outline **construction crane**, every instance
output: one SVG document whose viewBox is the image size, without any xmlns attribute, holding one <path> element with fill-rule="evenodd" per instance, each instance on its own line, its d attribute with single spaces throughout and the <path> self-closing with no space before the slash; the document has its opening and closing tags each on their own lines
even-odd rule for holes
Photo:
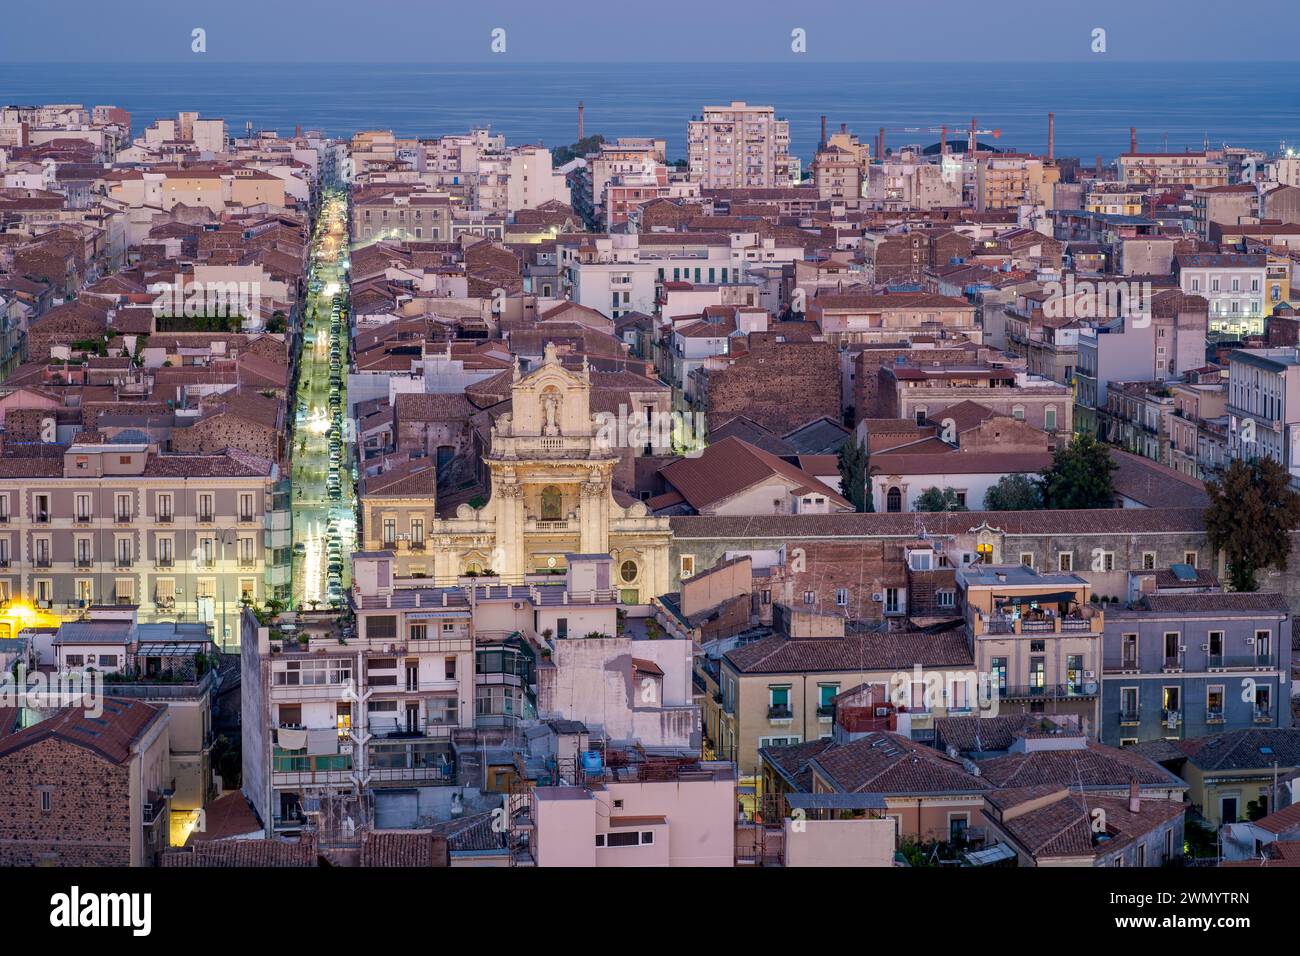
<svg viewBox="0 0 1300 956">
<path fill-rule="evenodd" d="M 949 129 L 955 131 L 963 128 L 962 124 L 921 127 L 879 127 L 876 148 L 877 158 L 884 156 L 885 132 L 913 134 L 923 133 L 940 134 L 941 153 L 947 154 Z M 967 129 L 967 153 L 972 154 L 978 149 L 978 136 L 985 135 L 998 139 L 1001 135 L 1001 128 L 985 129 L 978 128 L 977 120 L 973 117 Z"/>
</svg>

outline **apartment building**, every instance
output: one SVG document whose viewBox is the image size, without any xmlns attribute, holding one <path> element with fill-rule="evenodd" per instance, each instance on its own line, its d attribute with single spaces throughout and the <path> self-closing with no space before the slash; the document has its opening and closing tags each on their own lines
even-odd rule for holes
<svg viewBox="0 0 1300 956">
<path fill-rule="evenodd" d="M 651 759 L 618 767 L 595 766 L 583 772 L 581 785 L 535 787 L 528 793 L 528 814 L 515 824 L 527 828 L 529 862 L 540 867 L 594 867 L 733 866 L 735 861 L 736 780 L 730 763 L 703 761 L 667 761 Z"/>
<path fill-rule="evenodd" d="M 939 163 L 932 163 L 917 151 L 905 150 L 880 159 L 867 168 L 866 201 L 871 208 L 900 212 L 960 206 L 963 199 L 963 172 L 961 159 L 950 155 L 941 157 Z"/>
<path fill-rule="evenodd" d="M 1227 378 L 1228 452 L 1230 459 L 1249 459 L 1261 456 L 1273 458 L 1295 475 L 1300 475 L 1300 349 L 1279 347 L 1267 349 L 1241 349 L 1230 352 L 1227 358 Z"/>
<path fill-rule="evenodd" d="M 689 121 L 687 133 L 690 177 L 704 188 L 767 188 L 797 185 L 800 179 L 798 159 L 789 154 L 790 134 L 788 121 L 776 117 L 772 106 L 752 106 L 742 101 L 734 101 L 728 106 L 705 106 L 702 115 Z"/>
<path fill-rule="evenodd" d="M 374 475 L 363 477 L 359 486 L 361 514 L 359 533 L 365 551 L 389 550 L 395 553 L 394 574 L 401 579 L 429 571 L 432 558 L 426 551 L 426 533 L 436 519 L 437 466 L 426 458 L 410 461 Z"/>
<path fill-rule="evenodd" d="M 1229 333 L 1238 336 L 1263 333 L 1267 313 L 1265 305 L 1268 270 L 1267 257 L 1263 254 L 1225 253 L 1195 253 L 1175 256 L 1174 269 L 1180 288 L 1185 294 L 1201 296 L 1209 302 L 1209 331 Z"/>
<path fill-rule="evenodd" d="M 1196 570 L 1177 564 L 1172 570 L 1130 574 L 1134 602 L 1106 613 L 1099 739 L 1114 746 L 1153 740 L 1194 738 L 1202 735 L 1260 728 L 1286 728 L 1292 725 L 1287 682 L 1291 664 L 1291 622 L 1288 604 L 1283 595 L 1267 593 L 1229 593 L 1187 585 L 1199 580 Z"/>
<path fill-rule="evenodd" d="M 1084 193 L 1083 209 L 1090 212 L 1112 215 L 1137 217 L 1142 215 L 1146 193 L 1146 189 L 1121 183 L 1093 180 Z"/>
<path fill-rule="evenodd" d="M 958 606 L 964 614 L 973 643 L 976 670 L 996 687 L 1000 701 L 999 714 L 1061 714 L 1075 719 L 1088 733 L 1096 733 L 1105 613 L 1089 603 L 1093 588 L 1087 580 L 1070 572 L 1040 572 L 1025 564 L 977 565 L 957 569 Z"/>
<path fill-rule="evenodd" d="M 1039 157 L 1000 153 L 979 156 L 975 161 L 976 210 L 980 212 L 1002 209 L 1015 209 L 1022 205 L 1041 206 L 1050 210 L 1054 202 L 1053 187 L 1060 177 L 1059 169 L 1053 164 L 1046 163 Z"/>
<path fill-rule="evenodd" d="M 170 845 L 181 845 L 197 821 L 211 791 L 212 701 L 216 657 L 213 642 L 204 623 L 138 623 L 136 607 L 111 605 L 90 607 L 84 619 L 62 624 L 50 640 L 48 657 L 43 653 L 39 662 L 62 674 L 96 671 L 107 677 L 113 697 L 144 702 L 167 711 L 169 723 L 170 789 Z"/>
<path fill-rule="evenodd" d="M 878 417 L 910 419 L 919 423 L 941 419 L 945 409 L 963 402 L 975 402 L 1000 415 L 1011 417 L 1048 433 L 1070 434 L 1072 429 L 1071 387 L 1013 369 L 982 365 L 943 365 L 900 364 L 881 366 L 878 375 Z"/>
<path fill-rule="evenodd" d="M 773 611 L 773 628 L 722 653 L 714 663 L 703 658 L 698 673 L 719 714 L 708 724 L 716 729 L 712 747 L 719 758 L 734 760 L 742 778 L 760 773 L 760 749 L 815 741 L 832 735 L 835 696 L 864 683 L 896 687 L 912 713 L 912 732 L 927 732 L 934 718 L 975 707 L 976 689 L 963 681 L 963 696 L 931 701 L 912 681 L 913 667 L 971 675 L 973 660 L 964 634 L 957 629 L 933 634 L 914 632 L 846 634 L 844 616 L 776 605 Z M 894 602 L 893 608 L 905 608 L 898 588 L 881 599 Z"/>
<path fill-rule="evenodd" d="M 373 186 L 358 190 L 353 194 L 351 235 L 358 242 L 393 240 L 401 242 L 446 242 L 452 240 L 452 207 L 448 196 L 422 193 L 408 187 Z"/>
<path fill-rule="evenodd" d="M 1120 182 L 1127 185 L 1163 188 L 1173 186 L 1204 188 L 1227 185 L 1229 180 L 1229 165 L 1208 152 L 1189 152 L 1182 153 L 1148 152 L 1132 152 L 1119 155 L 1117 162 Z"/>
<path fill-rule="evenodd" d="M 1173 384 L 1174 410 L 1170 423 L 1169 460 L 1165 463 L 1179 472 L 1202 480 L 1212 477 L 1225 467 L 1228 461 L 1227 382 L 1219 380 L 1216 368 L 1212 378 Z"/>
<path fill-rule="evenodd" d="M 0 726 L 0 796 L 7 810 L 0 817 L 0 866 L 152 866 L 167 843 L 171 778 L 169 759 L 169 716 L 167 710 L 138 700 L 104 698 L 99 716 L 82 706 L 65 706 L 44 711 L 5 709 Z"/>
<path fill-rule="evenodd" d="M 287 598 L 290 586 L 290 492 L 276 464 L 233 448 L 217 455 L 160 455 L 154 446 L 142 444 L 72 444 L 60 457 L 4 458 L 0 468 L 0 598 L 75 619 L 94 604 L 138 605 L 141 621 L 167 620 L 204 623 L 222 648 L 234 648 L 239 638 L 240 602 Z"/>
<path fill-rule="evenodd" d="M 747 250 L 726 235 L 714 233 L 644 233 L 636 234 L 588 235 L 557 238 L 562 289 L 572 301 L 614 318 L 630 312 L 655 313 L 657 294 L 666 282 L 681 282 L 730 285 L 743 283 L 746 274 Z"/>
<path fill-rule="evenodd" d="M 975 320 L 975 306 L 965 299 L 921 292 L 879 293 L 837 292 L 826 291 L 808 300 L 807 318 L 816 324 L 827 340 L 837 344 L 894 343 L 918 336 L 954 337 L 960 335 L 978 344 L 983 336 Z"/>
<path fill-rule="evenodd" d="M 1107 392 L 1107 407 L 1100 416 L 1099 427 L 1106 440 L 1133 453 L 1162 464 L 1168 460 L 1175 403 L 1172 390 L 1162 383 L 1144 382 L 1112 382 Z"/>
<path fill-rule="evenodd" d="M 1194 189 L 1192 197 L 1193 221 L 1198 235 L 1207 241 L 1212 239 L 1211 225 L 1216 224 L 1233 226 L 1258 217 L 1260 201 L 1257 186 L 1253 183 L 1239 183 L 1230 185 L 1217 186 Z"/>
<path fill-rule="evenodd" d="M 337 628 L 338 621 L 306 615 L 292 631 L 280 625 L 263 626 L 248 612 L 243 619 L 242 684 L 243 789 L 269 833 L 298 830 L 321 800 L 373 790 L 376 815 L 388 812 L 388 801 L 404 799 L 393 791 L 445 787 L 457 782 L 457 740 L 473 740 L 474 660 L 470 602 L 463 588 L 394 588 L 393 552 L 355 552 L 353 556 L 354 587 L 349 597 L 356 619 L 356 634 L 345 637 Z"/>
</svg>

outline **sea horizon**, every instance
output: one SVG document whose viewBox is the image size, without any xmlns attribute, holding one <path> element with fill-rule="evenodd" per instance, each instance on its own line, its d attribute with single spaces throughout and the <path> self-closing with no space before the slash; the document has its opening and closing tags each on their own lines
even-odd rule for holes
<svg viewBox="0 0 1300 956">
<path fill-rule="evenodd" d="M 1130 127 L 1138 127 L 1139 149 L 1174 151 L 1226 144 L 1274 151 L 1300 136 L 1300 74 L 1285 60 L 1252 62 L 1255 84 L 1239 87 L 1240 61 L 1018 61 L 1016 71 L 994 61 L 926 62 L 803 61 L 570 63 L 517 60 L 420 63 L 233 61 L 198 57 L 179 61 L 70 63 L 39 61 L 0 63 L 0 103 L 55 102 L 110 103 L 131 112 L 136 134 L 155 120 L 186 109 L 225 119 L 232 134 L 240 135 L 247 124 L 288 134 L 297 126 L 343 137 L 362 129 L 389 129 L 402 137 L 430 137 L 487 125 L 510 141 L 565 146 L 577 139 L 577 103 L 584 102 L 586 135 L 660 137 L 667 141 L 670 161 L 684 156 L 686 123 L 706 105 L 740 100 L 774 107 L 791 125 L 791 150 L 809 165 L 817 144 L 823 112 L 832 131 L 844 125 L 867 142 L 885 125 L 888 146 L 938 141 L 929 128 L 948 125 L 951 136 L 962 136 L 974 116 L 981 128 L 1002 132 L 980 138 L 1000 148 L 1042 152 L 1046 147 L 1046 113 L 1055 112 L 1057 156 L 1110 159 L 1128 148 Z M 1125 109 L 1108 108 L 1122 90 Z M 1034 84 L 1023 83 L 1025 69 L 1036 72 Z"/>
</svg>

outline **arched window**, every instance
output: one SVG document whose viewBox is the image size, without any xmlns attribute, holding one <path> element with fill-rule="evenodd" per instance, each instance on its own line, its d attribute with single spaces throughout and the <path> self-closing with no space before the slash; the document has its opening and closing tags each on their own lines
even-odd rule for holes
<svg viewBox="0 0 1300 956">
<path fill-rule="evenodd" d="M 902 494 L 900 489 L 896 486 L 891 486 L 888 490 L 886 500 L 886 510 L 890 513 L 898 513 L 902 511 Z"/>
<path fill-rule="evenodd" d="M 541 495 L 541 516 L 543 520 L 561 520 L 561 514 L 562 498 L 560 490 L 557 486 L 550 485 L 543 488 Z"/>
</svg>

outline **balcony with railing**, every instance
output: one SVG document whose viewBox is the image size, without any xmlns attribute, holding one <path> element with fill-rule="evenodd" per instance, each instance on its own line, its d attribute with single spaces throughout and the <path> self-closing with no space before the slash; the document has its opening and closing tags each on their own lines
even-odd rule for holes
<svg viewBox="0 0 1300 956">
<path fill-rule="evenodd" d="M 1119 714 L 1119 722 L 1121 726 L 1138 726 L 1141 722 L 1141 717 L 1139 709 L 1121 707 Z"/>
<path fill-rule="evenodd" d="M 1085 604 L 1077 610 L 1065 615 L 1049 612 L 1031 616 L 999 614 L 987 614 L 972 608 L 972 624 L 975 637 L 983 636 L 1049 634 L 1101 634 L 1104 629 L 1104 611 Z"/>
<path fill-rule="evenodd" d="M 1097 698 L 1099 691 L 1099 684 L 1094 681 L 1081 680 L 1073 682 L 1020 685 L 1008 685 L 999 687 L 999 698 L 1006 700 L 1029 700 L 1042 699 L 1047 700 L 1088 699 Z"/>
<path fill-rule="evenodd" d="M 1252 655 L 1234 655 L 1212 654 L 1207 656 L 1207 669 L 1214 670 L 1247 670 L 1274 669 L 1278 666 L 1276 657 L 1272 654 Z"/>
<path fill-rule="evenodd" d="M 768 707 L 767 716 L 769 721 L 777 722 L 784 721 L 793 721 L 793 710 L 787 705 L 773 705 Z"/>
</svg>

